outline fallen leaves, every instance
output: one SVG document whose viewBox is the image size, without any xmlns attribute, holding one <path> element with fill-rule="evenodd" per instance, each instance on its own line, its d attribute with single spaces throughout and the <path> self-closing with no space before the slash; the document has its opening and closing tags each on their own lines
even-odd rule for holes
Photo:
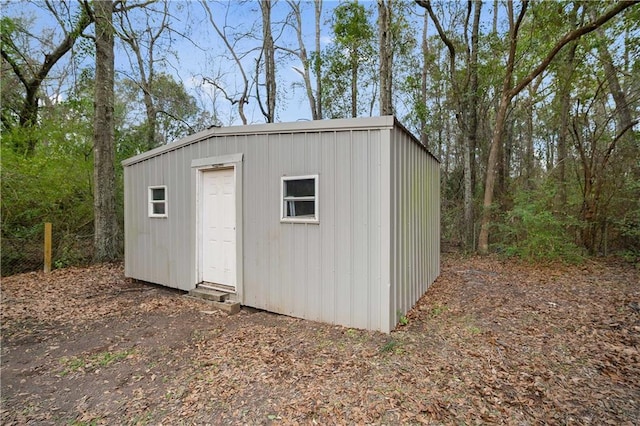
<svg viewBox="0 0 640 426">
<path fill-rule="evenodd" d="M 491 424 L 635 424 L 640 416 L 640 312 L 640 272 L 619 264 L 596 261 L 580 266 L 535 266 L 491 258 L 466 258 L 446 256 L 441 276 L 406 317 L 406 324 L 389 335 L 317 323 L 248 309 L 230 317 L 170 290 L 125 279 L 120 264 L 58 271 L 52 274 L 26 274 L 2 280 L 3 406 L 0 419 L 3 424 L 90 422 L 96 423 L 207 424 L 372 424 L 442 423 Z M 56 374 L 66 368 L 74 374 Z"/>
</svg>

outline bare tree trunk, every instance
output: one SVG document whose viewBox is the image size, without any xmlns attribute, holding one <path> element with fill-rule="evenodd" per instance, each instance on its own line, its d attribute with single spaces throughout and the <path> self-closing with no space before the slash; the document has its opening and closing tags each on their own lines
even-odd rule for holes
<svg viewBox="0 0 640 426">
<path fill-rule="evenodd" d="M 94 217 L 95 231 L 94 238 L 95 260 L 99 262 L 116 260 L 119 255 L 120 235 L 118 227 L 116 209 L 116 190 L 114 157 L 115 153 L 114 128 L 114 31 L 112 22 L 113 6 L 112 0 L 100 0 L 94 2 L 95 16 L 95 41 L 96 47 L 94 137 Z"/>
<path fill-rule="evenodd" d="M 351 117 L 356 118 L 358 115 L 358 68 L 359 64 L 357 51 L 353 51 L 351 54 Z"/>
<path fill-rule="evenodd" d="M 503 93 L 496 116 L 496 124 L 494 127 L 487 166 L 487 172 L 485 184 L 485 189 L 483 203 L 483 211 L 479 236 L 478 248 L 480 253 L 484 254 L 488 253 L 488 245 L 489 227 L 491 218 L 491 214 L 490 210 L 493 202 L 494 189 L 497 175 L 497 169 L 499 149 L 507 110 L 510 100 L 507 94 Z"/>
<path fill-rule="evenodd" d="M 217 34 L 219 35 L 232 57 L 240 73 L 242 80 L 242 88 L 239 96 L 232 96 L 225 91 L 223 87 L 213 80 L 206 80 L 222 91 L 226 99 L 233 105 L 238 104 L 238 112 L 243 123 L 245 126 L 248 122 L 247 118 L 244 112 L 245 105 L 248 104 L 249 88 L 249 82 L 241 61 L 225 32 L 221 30 L 215 20 L 208 4 L 205 0 L 201 0 L 201 3 L 207 14 L 209 21 Z"/>
<path fill-rule="evenodd" d="M 530 90 L 529 96 L 525 102 L 525 111 L 526 130 L 524 135 L 525 139 L 525 161 L 524 168 L 525 176 L 524 189 L 533 189 L 534 185 L 534 172 L 535 164 L 534 141 L 533 131 L 534 132 L 533 120 L 534 110 L 533 112 L 534 98 L 533 100 L 534 93 Z"/>
<path fill-rule="evenodd" d="M 535 174 L 535 158 L 534 135 L 534 123 L 533 125 L 535 98 L 538 89 L 542 81 L 542 73 L 528 88 L 529 95 L 525 102 L 525 111 L 526 129 L 525 136 L 526 140 L 525 151 L 525 165 L 524 163 L 525 181 L 524 186 L 528 189 L 533 189 Z"/>
<path fill-rule="evenodd" d="M 316 80 L 316 103 L 317 119 L 323 119 L 322 104 L 322 86 L 321 79 L 322 81 L 321 69 L 322 71 L 321 62 L 321 20 L 323 0 L 314 0 L 315 16 L 315 53 L 314 68 Z"/>
<path fill-rule="evenodd" d="M 156 46 L 164 31 L 169 31 L 169 5 L 168 0 L 162 0 L 163 11 L 162 20 L 157 28 L 153 29 L 150 24 L 140 32 L 136 32 L 130 18 L 127 9 L 119 14 L 120 20 L 120 32 L 119 37 L 130 47 L 134 54 L 131 65 L 133 69 L 137 68 L 138 76 L 138 84 L 143 95 L 143 99 L 147 120 L 145 132 L 147 149 L 153 149 L 159 145 L 157 123 L 158 110 L 154 99 L 153 90 L 155 75 L 155 61 L 154 54 L 156 51 Z M 147 57 L 145 58 L 140 44 L 146 45 Z"/>
<path fill-rule="evenodd" d="M 469 86 L 467 94 L 468 102 L 466 109 L 468 116 L 468 124 L 466 127 L 466 139 L 464 143 L 464 207 L 465 233 L 464 237 L 466 249 L 470 251 L 474 250 L 474 211 L 473 194 L 474 190 L 472 177 L 474 173 L 473 170 L 475 166 L 475 150 L 477 143 L 478 121 L 478 55 L 479 25 L 481 13 L 482 1 L 474 1 L 475 6 L 472 30 L 470 53 L 468 60 L 469 78 Z"/>
<path fill-rule="evenodd" d="M 139 73 L 139 84 L 142 91 L 147 119 L 146 127 L 145 131 L 146 135 L 146 148 L 149 150 L 156 147 L 156 131 L 157 113 L 152 95 L 152 89 L 151 87 L 154 75 L 152 60 L 149 64 L 148 75 L 140 49 L 136 37 L 133 33 L 133 28 L 129 28 L 131 33 L 125 37 L 121 37 L 131 48 L 134 53 Z M 127 18 L 126 14 L 121 15 Z"/>
<path fill-rule="evenodd" d="M 276 91 L 275 60 L 275 50 L 271 27 L 271 11 L 272 5 L 271 0 L 261 0 L 260 5 L 262 16 L 263 42 L 263 49 L 265 61 L 264 63 L 265 69 L 265 85 L 267 101 L 267 108 L 265 116 L 268 123 L 273 123 L 275 119 Z"/>
<path fill-rule="evenodd" d="M 493 34 L 497 34 L 498 13 L 498 9 L 499 3 L 498 5 L 498 0 L 494 0 L 493 5 L 493 15 L 492 28 L 492 32 Z"/>
<path fill-rule="evenodd" d="M 358 68 L 359 64 L 357 52 L 352 52 L 351 63 L 351 117 L 357 117 L 357 109 L 358 87 Z"/>
<path fill-rule="evenodd" d="M 380 82 L 380 116 L 393 115 L 392 98 L 392 64 L 393 60 L 392 35 L 390 29 L 391 11 L 391 6 L 392 0 L 378 0 L 378 15 L 379 37 Z"/>
<path fill-rule="evenodd" d="M 561 81 L 565 82 L 561 85 L 559 94 L 560 104 L 560 119 L 557 144 L 557 160 L 559 188 L 558 194 L 560 211 L 564 209 L 567 203 L 566 161 L 567 157 L 567 140 L 569 133 L 569 119 L 571 103 L 571 99 L 572 75 L 574 71 L 575 54 L 577 46 L 577 42 L 572 42 L 569 47 L 567 53 L 562 69 L 563 76 Z"/>
<path fill-rule="evenodd" d="M 571 93 L 573 78 L 575 67 L 575 55 L 578 44 L 576 41 L 569 43 L 567 51 L 563 58 L 557 78 L 560 83 L 560 88 L 558 96 L 560 104 L 560 118 L 556 151 L 557 151 L 557 162 L 558 198 L 559 210 L 563 211 L 567 203 L 567 180 L 566 176 L 567 146 L 567 141 L 569 134 L 569 122 L 571 103 Z M 569 16 L 573 24 L 577 26 L 577 17 L 578 5 L 576 4 Z"/>
<path fill-rule="evenodd" d="M 494 191 L 498 169 L 498 161 L 502 143 L 502 137 L 508 108 L 513 96 L 510 92 L 512 85 L 512 79 L 515 62 L 515 58 L 519 28 L 528 7 L 528 2 L 522 2 L 520 13 L 514 22 L 513 7 L 513 3 L 507 2 L 507 8 L 509 23 L 509 31 L 510 45 L 500 101 L 496 115 L 496 120 L 493 132 L 486 172 L 485 189 L 483 203 L 483 209 L 481 221 L 481 229 L 479 235 L 478 248 L 480 253 L 484 254 L 488 253 L 489 228 L 491 219 L 491 209 L 493 202 Z"/>
<path fill-rule="evenodd" d="M 464 218 L 463 233 L 464 245 L 467 250 L 472 250 L 474 245 L 473 237 L 474 221 L 473 196 L 473 169 L 475 162 L 475 149 L 477 142 L 478 124 L 477 120 L 478 108 L 478 50 L 479 30 L 482 2 L 478 1 L 469 2 L 464 25 L 464 39 L 466 48 L 465 65 L 466 74 L 461 78 L 458 74 L 456 63 L 456 50 L 455 45 L 445 32 L 433 10 L 429 1 L 418 1 L 418 4 L 426 9 L 436 28 L 439 36 L 447 48 L 449 55 L 449 70 L 456 109 L 456 119 L 462 135 L 461 142 L 463 154 L 464 186 Z M 471 28 L 471 42 L 469 43 L 468 36 L 469 20 L 473 12 L 473 20 Z M 461 88 L 458 83 L 458 79 L 465 79 Z M 423 32 L 423 43 L 426 36 Z"/>
<path fill-rule="evenodd" d="M 422 43 L 421 47 L 422 53 L 421 84 L 420 95 L 420 99 L 423 105 L 426 105 L 427 101 L 427 84 L 429 76 L 428 71 L 429 52 L 428 39 L 428 13 L 425 13 L 423 20 Z M 426 114 L 425 114 L 420 117 L 420 140 L 425 147 L 428 147 L 429 142 L 428 138 Z"/>
<path fill-rule="evenodd" d="M 302 20 L 300 6 L 300 1 L 287 0 L 292 10 L 295 23 L 295 29 L 298 42 L 298 50 L 296 54 L 302 63 L 303 69 L 301 70 L 294 68 L 301 76 L 303 78 L 305 89 L 313 120 L 319 119 L 318 116 L 317 105 L 312 86 L 311 79 L 311 75 L 310 62 L 307 53 L 304 41 L 302 27 Z"/>
<path fill-rule="evenodd" d="M 605 71 L 607 82 L 616 106 L 617 118 L 619 129 L 630 128 L 633 120 L 631 110 L 625 94 L 620 84 L 618 77 L 618 73 L 613 63 L 613 60 L 604 40 L 604 31 L 599 28 L 598 33 L 603 41 L 597 44 L 601 62 Z M 633 137 L 633 131 L 632 129 L 625 134 L 631 141 Z"/>
</svg>

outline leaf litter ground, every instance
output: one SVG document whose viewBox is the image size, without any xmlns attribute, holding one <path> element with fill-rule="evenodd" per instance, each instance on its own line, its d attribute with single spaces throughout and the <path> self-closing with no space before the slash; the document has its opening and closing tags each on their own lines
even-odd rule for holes
<svg viewBox="0 0 640 426">
<path fill-rule="evenodd" d="M 20 275 L 2 279 L 2 390 L 1 424 L 378 424 L 638 424 L 640 417 L 640 270 L 610 260 L 594 261 L 578 266 L 531 265 L 495 258 L 444 256 L 441 275 L 407 316 L 408 323 L 388 335 L 307 321 L 245 308 L 233 317 L 211 309 L 207 304 L 184 297 L 181 292 L 125 279 L 121 265 L 105 265 Z"/>
</svg>

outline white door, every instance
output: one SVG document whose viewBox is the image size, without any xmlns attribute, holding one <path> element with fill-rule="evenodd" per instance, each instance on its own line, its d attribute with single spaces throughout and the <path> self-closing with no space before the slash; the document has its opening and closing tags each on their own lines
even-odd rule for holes
<svg viewBox="0 0 640 426">
<path fill-rule="evenodd" d="M 202 281 L 228 286 L 235 288 L 236 284 L 236 242 L 235 187 L 234 168 L 203 172 L 202 179 L 202 267 Z"/>
</svg>

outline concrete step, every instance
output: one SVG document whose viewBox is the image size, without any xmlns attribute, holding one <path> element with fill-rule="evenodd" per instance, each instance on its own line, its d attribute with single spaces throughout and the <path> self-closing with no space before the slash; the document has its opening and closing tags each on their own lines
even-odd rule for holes
<svg viewBox="0 0 640 426">
<path fill-rule="evenodd" d="M 211 307 L 215 309 L 218 309 L 230 315 L 236 314 L 240 311 L 241 307 L 240 303 L 231 300 L 217 301 L 203 298 L 195 296 L 191 294 L 193 290 L 184 296 L 198 301 Z"/>
<path fill-rule="evenodd" d="M 199 286 L 189 292 L 189 294 L 193 297 L 199 298 L 212 301 L 220 302 L 224 302 L 228 298 L 229 294 L 227 293 L 211 289 Z"/>
<path fill-rule="evenodd" d="M 216 283 L 212 283 L 204 281 L 196 285 L 199 288 L 203 288 L 205 289 L 218 291 L 220 292 L 235 293 L 235 287 Z"/>
</svg>

